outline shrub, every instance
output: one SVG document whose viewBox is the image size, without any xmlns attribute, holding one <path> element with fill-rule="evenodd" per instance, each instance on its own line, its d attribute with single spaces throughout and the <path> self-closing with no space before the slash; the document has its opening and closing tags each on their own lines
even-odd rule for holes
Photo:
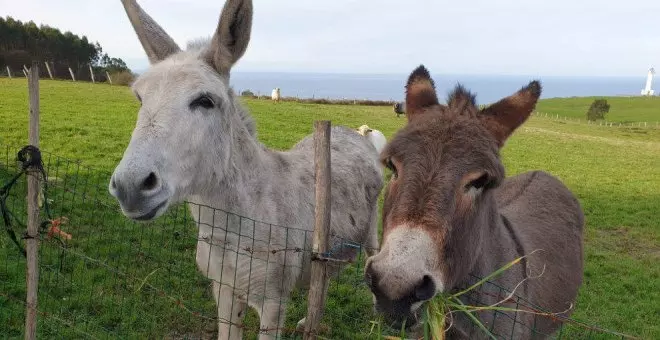
<svg viewBox="0 0 660 340">
<path fill-rule="evenodd" d="M 122 72 L 117 72 L 109 74 L 112 81 L 112 84 L 117 85 L 122 85 L 126 86 L 131 85 L 135 78 L 134 74 L 128 71 L 120 71 Z"/>
<path fill-rule="evenodd" d="M 605 99 L 596 99 L 591 105 L 587 113 L 587 120 L 594 121 L 600 119 L 605 119 L 605 114 L 609 112 L 610 106 Z"/>
<path fill-rule="evenodd" d="M 253 92 L 249 90 L 245 90 L 240 93 L 241 96 L 249 97 L 253 97 L 255 96 Z"/>
</svg>

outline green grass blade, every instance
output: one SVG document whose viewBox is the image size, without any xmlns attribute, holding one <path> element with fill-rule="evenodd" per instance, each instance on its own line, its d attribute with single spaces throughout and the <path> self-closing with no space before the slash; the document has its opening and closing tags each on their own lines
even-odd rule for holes
<svg viewBox="0 0 660 340">
<path fill-rule="evenodd" d="M 473 290 L 474 289 L 479 286 L 493 278 L 498 276 L 502 274 L 502 273 L 521 261 L 523 259 L 535 253 L 538 249 L 526 255 L 524 255 L 513 260 L 501 267 L 497 270 L 483 278 L 468 288 L 450 296 L 455 298 Z"/>
<path fill-rule="evenodd" d="M 451 299 L 459 302 L 454 306 L 466 315 L 482 330 L 493 340 L 497 340 L 497 338 L 482 324 L 480 320 L 469 311 L 466 308 L 467 306 L 463 304 L 463 302 L 459 299 L 455 297 Z"/>
<path fill-rule="evenodd" d="M 444 333 L 445 333 L 446 309 L 445 301 L 442 299 L 435 299 L 429 302 L 426 311 L 427 327 L 425 327 L 425 339 L 429 339 L 429 334 L 431 339 L 438 340 L 442 340 L 445 338 Z"/>
</svg>

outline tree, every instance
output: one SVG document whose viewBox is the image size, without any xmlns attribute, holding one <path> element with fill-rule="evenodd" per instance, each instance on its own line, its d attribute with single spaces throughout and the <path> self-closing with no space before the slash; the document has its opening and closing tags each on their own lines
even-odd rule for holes
<svg viewBox="0 0 660 340">
<path fill-rule="evenodd" d="M 591 105 L 587 113 L 587 119 L 591 121 L 595 121 L 599 119 L 605 119 L 605 114 L 609 112 L 610 106 L 605 99 L 596 99 Z"/>
<path fill-rule="evenodd" d="M 245 91 L 242 91 L 240 95 L 246 97 L 255 97 L 254 93 L 252 91 L 248 90 L 243 90 Z"/>
<path fill-rule="evenodd" d="M 8 66 L 13 69 L 19 69 L 24 65 L 29 65 L 32 61 L 49 62 L 64 69 L 70 66 L 74 71 L 83 69 L 90 65 L 98 72 L 102 73 L 106 71 L 110 73 L 130 71 L 125 62 L 118 58 L 113 58 L 104 53 L 99 42 L 90 42 L 86 36 L 80 36 L 68 31 L 63 33 L 58 29 L 45 25 L 38 26 L 32 21 L 23 23 L 8 16 L 4 18 L 0 17 L 0 67 Z M 68 71 L 61 72 L 62 76 L 68 77 Z"/>
</svg>

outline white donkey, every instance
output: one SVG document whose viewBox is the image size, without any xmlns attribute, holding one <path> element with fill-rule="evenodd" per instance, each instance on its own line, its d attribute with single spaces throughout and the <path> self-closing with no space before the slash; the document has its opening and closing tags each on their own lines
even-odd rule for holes
<svg viewBox="0 0 660 340">
<path fill-rule="evenodd" d="M 213 281 L 213 292 L 218 307 L 219 339 L 241 339 L 242 322 L 247 306 L 253 307 L 260 316 L 261 339 L 276 337 L 283 326 L 287 300 L 295 287 L 309 285 L 310 252 L 311 245 L 314 222 L 314 152 L 312 136 L 307 136 L 290 150 L 283 152 L 268 149 L 257 140 L 254 121 L 238 102 L 229 85 L 229 70 L 245 52 L 250 38 L 252 17 L 251 0 L 229 0 L 225 3 L 216 32 L 208 44 L 190 47 L 183 52 L 157 23 L 132 0 L 121 0 L 151 64 L 151 68 L 139 76 L 131 88 L 142 105 L 130 142 L 112 176 L 109 186 L 110 193 L 117 198 L 124 214 L 133 220 L 151 220 L 161 215 L 174 203 L 186 201 L 199 228 L 196 261 L 199 269 Z M 333 127 L 331 132 L 332 176 L 331 244 L 337 255 L 352 259 L 358 254 L 354 247 L 345 252 L 337 249 L 340 240 L 347 240 L 374 248 L 378 247 L 377 230 L 377 199 L 383 183 L 376 148 L 365 138 L 348 127 Z"/>
</svg>

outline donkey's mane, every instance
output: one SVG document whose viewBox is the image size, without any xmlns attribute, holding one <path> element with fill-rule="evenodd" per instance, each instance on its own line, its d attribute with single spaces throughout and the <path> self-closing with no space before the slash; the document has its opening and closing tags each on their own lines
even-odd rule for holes
<svg viewBox="0 0 660 340">
<path fill-rule="evenodd" d="M 189 51 L 200 51 L 205 50 L 210 46 L 211 38 L 209 37 L 199 37 L 188 41 L 186 45 L 186 50 Z"/>
<path fill-rule="evenodd" d="M 460 113 L 464 111 L 473 112 L 472 108 L 476 108 L 476 95 L 472 93 L 461 84 L 460 83 L 455 86 L 452 92 L 448 95 L 447 101 L 450 111 L 456 111 Z"/>
<path fill-rule="evenodd" d="M 476 95 L 462 85 L 462 84 L 458 83 L 448 97 L 447 102 L 451 105 L 452 102 L 463 100 L 467 100 L 471 105 L 476 105 Z"/>
</svg>

